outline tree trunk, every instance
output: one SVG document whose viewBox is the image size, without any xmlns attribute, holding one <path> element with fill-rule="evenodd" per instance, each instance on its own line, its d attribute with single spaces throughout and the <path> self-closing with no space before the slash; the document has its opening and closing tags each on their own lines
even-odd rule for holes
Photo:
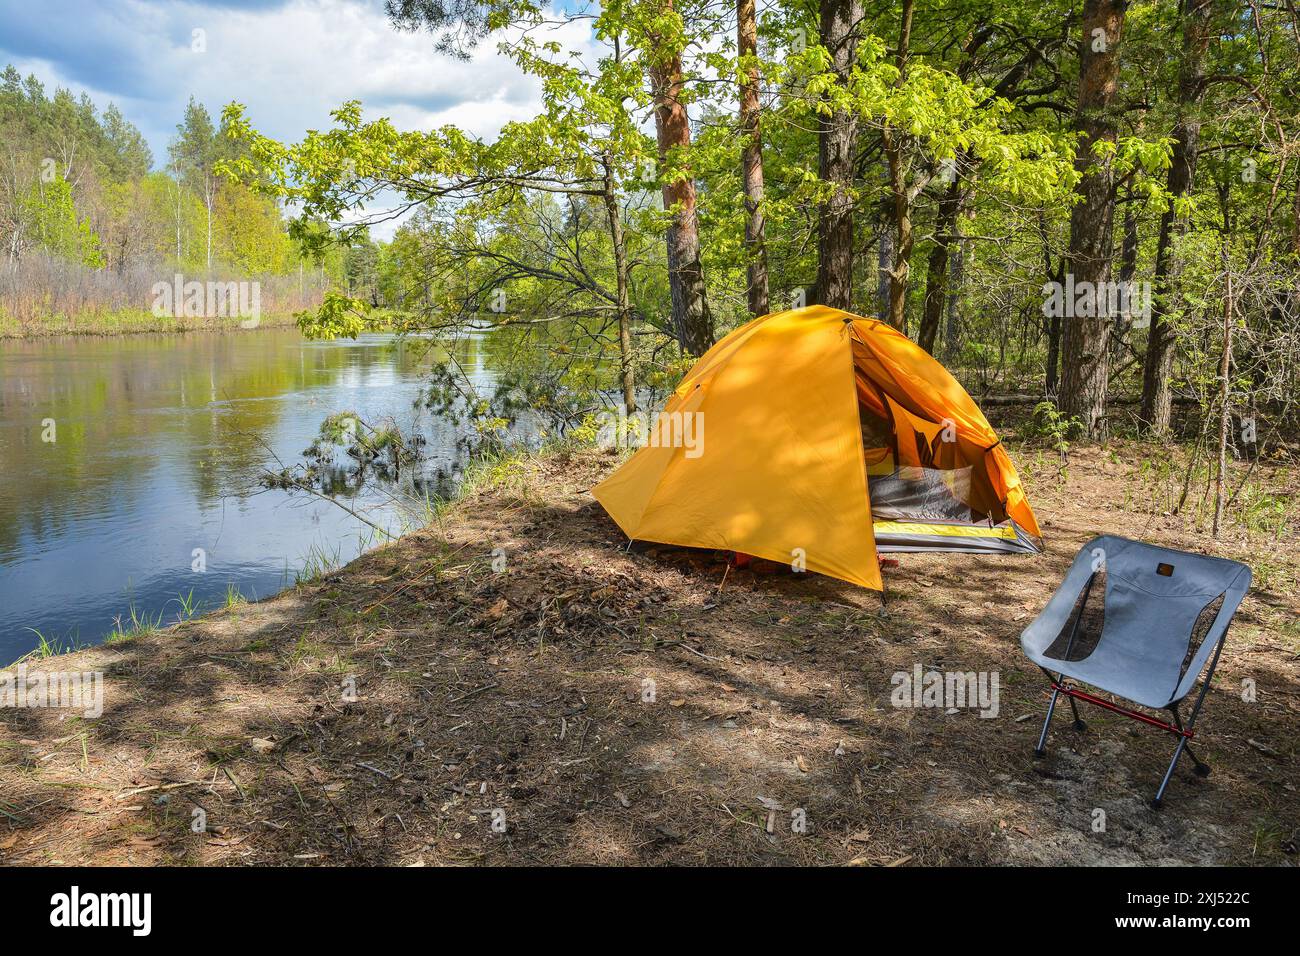
<svg viewBox="0 0 1300 956">
<path fill-rule="evenodd" d="M 911 203 L 907 190 L 906 175 L 902 167 L 901 148 L 889 145 L 887 152 L 889 159 L 894 221 L 896 231 L 893 264 L 889 272 L 889 308 L 886 319 L 890 325 L 899 330 L 905 330 L 905 319 L 906 295 L 910 271 L 910 258 L 914 242 L 914 233 L 911 212 Z M 887 132 L 886 139 L 893 139 L 892 135 Z"/>
<path fill-rule="evenodd" d="M 939 200 L 935 230 L 935 243 L 928 258 L 926 284 L 922 319 L 918 335 L 918 344 L 933 356 L 947 296 L 947 286 L 950 252 L 956 240 L 956 221 L 961 209 L 963 185 L 959 165 L 952 181 Z"/>
<path fill-rule="evenodd" d="M 760 117 L 760 77 L 757 62 L 743 67 L 740 88 L 740 128 L 743 142 L 742 173 L 746 209 L 745 242 L 747 257 L 748 303 L 750 314 L 756 317 L 769 312 L 768 269 L 765 245 L 765 228 L 763 203 L 764 187 Z M 738 55 L 742 60 L 757 59 L 757 26 L 754 0 L 737 0 L 737 25 Z"/>
<path fill-rule="evenodd" d="M 176 237 L 176 256 L 177 264 L 176 266 L 179 270 L 182 254 L 182 195 L 178 170 L 177 177 L 174 181 L 174 186 L 176 198 L 175 211 Z"/>
<path fill-rule="evenodd" d="M 893 261 L 893 241 L 892 216 L 888 207 L 883 205 L 880 215 L 881 224 L 878 242 L 877 303 L 876 317 L 882 321 L 889 315 L 889 274 Z M 887 175 L 887 161 L 885 167 Z"/>
<path fill-rule="evenodd" d="M 684 88 L 680 51 L 673 51 L 648 68 L 654 101 L 659 160 L 664 181 L 662 192 L 664 208 L 675 210 L 666 236 L 668 265 L 674 329 L 680 346 L 690 355 L 702 355 L 714 342 L 712 319 L 708 306 L 700 259 L 695 180 L 689 168 L 679 168 L 689 150 L 691 137 L 687 110 L 680 97 Z M 662 0 L 664 13 L 672 13 L 672 0 Z"/>
<path fill-rule="evenodd" d="M 1076 289 L 1085 282 L 1101 293 L 1110 281 L 1112 236 L 1115 200 L 1112 162 L 1093 155 L 1094 144 L 1116 142 L 1116 124 L 1112 109 L 1119 70 L 1118 50 L 1127 0 L 1084 0 L 1080 81 L 1076 123 L 1081 134 L 1075 166 L 1081 177 L 1077 189 L 1080 199 L 1071 210 L 1069 260 Z M 1089 437 L 1100 437 L 1104 432 L 1109 368 L 1109 340 L 1112 318 L 1101 307 L 1090 309 L 1091 315 L 1072 315 L 1069 308 L 1062 323 L 1062 385 L 1058 403 L 1063 414 L 1081 419 Z"/>
<path fill-rule="evenodd" d="M 1054 310 L 1047 318 L 1045 329 L 1048 341 L 1045 375 L 1045 394 L 1049 399 L 1056 400 L 1059 390 L 1059 375 L 1061 332 L 1061 321 L 1060 310 Z M 1044 273 L 1047 282 L 1055 282 L 1059 286 L 1063 284 L 1067 263 L 1064 257 L 1055 269 L 1052 263 L 1050 239 L 1047 228 L 1045 211 L 1040 209 L 1038 217 L 1038 226 L 1042 245 Z"/>
<path fill-rule="evenodd" d="M 1137 219 L 1132 210 L 1132 196 L 1125 212 L 1123 221 L 1119 276 L 1120 288 L 1128 288 L 1136 273 L 1138 242 Z M 1113 319 L 1111 338 L 1111 362 L 1117 362 L 1121 360 L 1130 325 L 1134 317 L 1129 311 L 1123 311 Z M 1136 300 L 1130 299 L 1130 305 Z"/>
<path fill-rule="evenodd" d="M 908 179 L 904 156 L 907 151 L 908 135 L 886 124 L 882 132 L 882 141 L 888 167 L 890 186 L 893 198 L 893 210 L 896 238 L 894 261 L 890 273 L 890 297 L 887 321 L 894 328 L 905 330 L 906 295 L 910 271 L 910 258 L 914 242 L 914 235 Z M 905 81 L 909 54 L 914 4 L 913 0 L 903 0 L 896 64 L 898 71 L 897 86 Z"/>
<path fill-rule="evenodd" d="M 818 139 L 818 165 L 820 179 L 834 186 L 834 193 L 819 210 L 817 300 L 824 305 L 846 310 L 852 307 L 853 227 L 853 201 L 851 193 L 859 121 L 853 111 L 835 111 L 829 116 L 821 118 Z M 859 25 L 862 18 L 862 0 L 820 0 L 820 42 L 831 54 L 833 68 L 842 83 L 846 81 L 855 60 Z"/>
<path fill-rule="evenodd" d="M 943 341 L 944 345 L 943 349 L 945 360 L 950 363 L 957 359 L 960 343 L 960 303 L 965 267 L 967 241 L 958 236 L 953 252 Z"/>
<path fill-rule="evenodd" d="M 1045 373 L 1045 393 L 1048 398 L 1056 399 L 1058 395 L 1060 379 L 1059 375 L 1061 335 L 1061 316 L 1053 314 L 1049 320 L 1047 365 Z"/>
<path fill-rule="evenodd" d="M 631 314 L 629 286 L 629 272 L 624 235 L 615 187 L 611 157 L 607 152 L 603 158 L 603 196 L 615 262 L 621 383 L 626 414 L 629 418 L 637 410 L 634 373 L 632 359 Z"/>
<path fill-rule="evenodd" d="M 1172 204 L 1161 217 L 1155 267 L 1155 293 L 1143 375 L 1143 388 L 1139 419 L 1143 429 L 1152 435 L 1168 434 L 1171 418 L 1171 379 L 1175 351 L 1173 330 L 1167 317 L 1172 308 L 1170 300 L 1180 280 L 1182 265 L 1174 256 L 1173 245 L 1186 229 L 1186 216 L 1178 216 Z M 1213 0 L 1191 0 L 1184 25 L 1178 96 L 1178 119 L 1173 131 L 1174 143 L 1168 177 L 1168 188 L 1176 200 L 1193 190 L 1200 130 L 1199 104 L 1203 91 L 1204 63 L 1210 37 L 1210 14 Z"/>
<path fill-rule="evenodd" d="M 1216 497 L 1212 533 L 1216 541 L 1220 536 L 1225 498 L 1225 478 L 1227 463 L 1227 442 L 1230 414 L 1229 402 L 1230 396 L 1230 375 L 1234 311 L 1234 296 L 1231 266 L 1225 250 L 1224 256 L 1225 280 L 1224 324 L 1220 370 L 1220 409 L 1218 443 L 1218 465 L 1216 475 Z"/>
<path fill-rule="evenodd" d="M 209 184 L 205 191 L 205 201 L 207 216 L 206 261 L 207 274 L 211 275 L 212 263 L 212 219 L 213 187 Z"/>
<path fill-rule="evenodd" d="M 1293 212 L 1292 253 L 1295 258 L 1300 259 L 1300 172 L 1298 172 L 1293 192 Z"/>
</svg>

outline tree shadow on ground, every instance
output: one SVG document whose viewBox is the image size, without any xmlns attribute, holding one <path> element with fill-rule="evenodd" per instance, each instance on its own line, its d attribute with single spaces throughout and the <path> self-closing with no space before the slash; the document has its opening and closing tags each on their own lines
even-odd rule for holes
<svg viewBox="0 0 1300 956">
<path fill-rule="evenodd" d="M 887 574 L 888 616 L 873 593 L 824 577 L 731 570 L 715 554 L 668 547 L 631 552 L 615 526 L 584 492 L 605 462 L 583 458 L 538 463 L 528 485 L 493 489 L 461 505 L 439 528 L 408 536 L 313 584 L 162 633 L 61 658 L 57 666 L 106 672 L 104 716 L 86 721 L 55 711 L 9 711 L 0 716 L 0 791 L 12 816 L 0 815 L 0 853 L 7 862 L 367 864 L 528 863 L 890 864 L 1286 862 L 1299 824 L 1294 798 L 1296 713 L 1282 696 L 1295 686 L 1295 660 L 1231 641 L 1202 719 L 1211 779 L 1180 769 L 1162 815 L 1145 806 L 1170 756 L 1171 739 L 1096 711 L 1082 735 L 1058 717 L 1045 762 L 1031 760 L 1045 702 L 1043 676 L 1019 654 L 1018 634 L 1045 602 L 1079 544 L 1101 529 L 1067 509 L 1046 509 L 1049 553 L 1035 557 L 908 556 Z M 895 678 L 916 668 L 998 675 L 997 716 L 966 708 L 894 707 Z M 1244 674 L 1255 679 L 1262 703 L 1248 704 L 1236 690 Z M 1240 619 L 1249 626 L 1260 605 L 1247 604 Z"/>
</svg>

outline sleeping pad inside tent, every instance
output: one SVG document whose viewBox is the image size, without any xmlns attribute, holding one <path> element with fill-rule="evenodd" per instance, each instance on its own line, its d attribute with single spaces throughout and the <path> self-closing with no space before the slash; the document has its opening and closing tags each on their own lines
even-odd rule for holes
<svg viewBox="0 0 1300 956">
<path fill-rule="evenodd" d="M 941 364 L 890 325 L 826 307 L 816 306 L 763 316 L 733 331 L 704 354 L 673 392 L 659 417 L 662 425 L 691 417 L 696 441 L 688 448 L 668 437 L 683 433 L 680 427 L 651 428 L 650 440 L 592 492 L 629 538 L 684 546 L 730 550 L 803 567 L 877 590 L 882 588 L 877 551 L 1040 552 L 1042 536 L 1009 456 L 975 402 Z"/>
</svg>

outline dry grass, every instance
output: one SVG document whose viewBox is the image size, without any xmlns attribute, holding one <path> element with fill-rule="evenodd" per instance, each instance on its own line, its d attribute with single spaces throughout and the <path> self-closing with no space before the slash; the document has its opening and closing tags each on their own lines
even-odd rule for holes
<svg viewBox="0 0 1300 956">
<path fill-rule="evenodd" d="M 0 266 L 0 339 L 74 335 L 107 335 L 208 330 L 232 330 L 240 328 L 243 318 L 154 316 L 154 285 L 158 282 L 172 283 L 178 270 L 160 263 L 150 265 L 136 264 L 124 270 L 96 269 L 55 256 L 36 252 Z M 210 275 L 186 275 L 184 280 L 255 280 L 260 287 L 261 327 L 293 324 L 295 312 L 319 306 L 322 296 L 320 277 L 314 274 L 244 276 L 219 270 Z"/>
<path fill-rule="evenodd" d="M 544 458 L 501 473 L 429 529 L 374 552 L 320 582 L 143 639 L 43 662 L 48 668 L 107 671 L 105 715 L 92 722 L 54 711 L 6 711 L 0 721 L 0 858 L 9 863 L 268 864 L 750 864 L 1293 863 L 1300 820 L 1296 796 L 1300 712 L 1297 543 L 1238 528 L 1215 550 L 1269 568 L 1241 609 L 1202 720 L 1202 746 L 1215 774 L 1201 781 L 1183 764 L 1160 815 L 1145 805 L 1169 758 L 1172 740 L 1098 711 L 1080 736 L 1059 716 L 1046 762 L 1030 759 L 1045 702 L 1042 677 L 1020 654 L 1017 635 L 1045 601 L 1081 542 L 1104 530 L 1183 547 L 1206 548 L 1201 534 L 1129 493 L 1139 479 L 1132 453 L 1078 452 L 1066 475 L 1028 451 L 1018 453 L 1050 547 L 1039 557 L 906 556 L 888 573 L 889 616 L 878 617 L 876 595 L 830 579 L 764 568 L 726 574 L 718 556 L 666 547 L 628 553 L 625 540 L 585 491 L 614 461 L 598 453 Z M 922 665 L 1000 673 L 1000 716 L 890 706 L 891 675 Z M 1243 703 L 1238 688 L 1247 676 L 1258 683 L 1257 703 Z M 207 833 L 190 831 L 196 806 L 207 812 Z M 791 832 L 794 811 L 806 813 L 807 833 Z M 1106 831 L 1093 832 L 1094 809 L 1106 811 Z M 493 548 L 504 549 L 506 570 L 492 570 Z M 343 699 L 348 677 L 355 679 L 356 701 Z"/>
</svg>

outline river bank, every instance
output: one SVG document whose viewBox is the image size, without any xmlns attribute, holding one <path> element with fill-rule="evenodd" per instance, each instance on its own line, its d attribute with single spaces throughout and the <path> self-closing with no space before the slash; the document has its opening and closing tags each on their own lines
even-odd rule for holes
<svg viewBox="0 0 1300 956">
<path fill-rule="evenodd" d="M 1166 486 L 1143 469 L 1135 448 L 1078 449 L 1064 471 L 1052 456 L 1012 446 L 1049 544 L 1043 556 L 906 555 L 887 573 L 888 616 L 880 617 L 878 595 L 829 579 L 765 565 L 730 572 L 715 554 L 661 546 L 634 551 L 586 490 L 617 463 L 604 452 L 564 452 L 504 462 L 480 474 L 432 524 L 309 584 L 152 635 L 29 664 L 47 669 L 104 672 L 103 716 L 34 709 L 0 711 L 0 860 L 7 863 L 270 864 L 642 863 L 927 865 L 938 864 L 1292 864 L 1297 860 L 1300 705 L 1300 549 L 1293 535 L 1234 525 L 1214 551 L 1252 563 L 1256 582 L 1233 627 L 1197 736 L 1215 773 L 1204 781 L 1181 767 L 1162 814 L 1145 805 L 1168 760 L 1168 740 L 1098 710 L 1081 736 L 1059 717 L 1045 762 L 1030 759 L 1045 702 L 1042 677 L 1020 653 L 1017 635 L 1042 606 L 1078 547 L 1097 532 L 1112 531 L 1177 547 L 1207 549 L 1206 536 L 1159 505 Z M 917 667 L 999 674 L 999 714 L 891 707 L 891 675 Z M 1277 470 L 1270 493 L 1295 500 L 1295 472 Z M 1241 699 L 1245 679 L 1257 687 L 1253 703 Z"/>
<path fill-rule="evenodd" d="M 0 312 L 0 341 L 48 338 L 63 336 L 115 336 L 150 333 L 177 333 L 207 331 L 236 331 L 263 328 L 281 328 L 295 325 L 296 319 L 293 313 L 265 315 L 252 319 L 237 316 L 225 317 L 210 317 L 158 316 L 148 310 L 118 310 L 80 313 L 73 315 L 52 315 L 37 321 L 22 322 Z"/>
</svg>

